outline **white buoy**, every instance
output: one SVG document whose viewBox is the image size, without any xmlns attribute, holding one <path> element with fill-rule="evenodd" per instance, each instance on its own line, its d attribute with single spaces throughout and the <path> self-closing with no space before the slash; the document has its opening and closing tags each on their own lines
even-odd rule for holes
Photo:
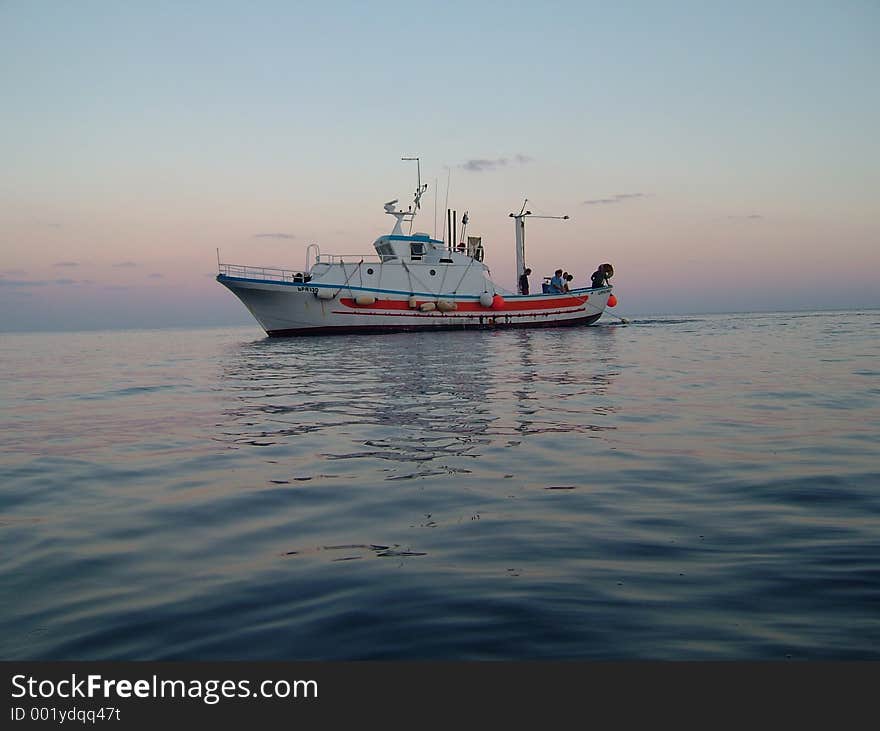
<svg viewBox="0 0 880 731">
<path fill-rule="evenodd" d="M 488 308 L 492 306 L 493 302 L 493 293 L 485 292 L 480 295 L 479 301 L 482 306 Z"/>
<path fill-rule="evenodd" d="M 423 312 L 429 312 L 435 310 L 436 306 L 434 302 L 426 302 L 421 304 L 420 309 Z"/>
<path fill-rule="evenodd" d="M 334 299 L 335 293 L 331 289 L 327 288 L 320 288 L 316 293 L 316 297 L 323 300 L 329 300 Z"/>
<path fill-rule="evenodd" d="M 453 301 L 443 300 L 439 300 L 437 303 L 437 309 L 443 312 L 453 311 L 457 309 L 457 303 Z"/>
<path fill-rule="evenodd" d="M 368 295 L 362 295 L 355 298 L 355 304 L 359 306 L 368 306 L 374 304 L 376 300 L 375 297 Z"/>
<path fill-rule="evenodd" d="M 408 305 L 410 309 L 415 309 L 419 307 L 419 304 L 417 299 L 415 296 L 411 296 L 408 301 Z"/>
</svg>

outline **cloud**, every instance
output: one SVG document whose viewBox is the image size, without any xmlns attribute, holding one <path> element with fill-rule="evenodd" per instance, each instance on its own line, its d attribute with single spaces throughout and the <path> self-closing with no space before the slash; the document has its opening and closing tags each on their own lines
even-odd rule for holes
<svg viewBox="0 0 880 731">
<path fill-rule="evenodd" d="M 750 214 L 746 215 L 734 215 L 728 216 L 728 220 L 758 220 L 763 218 L 763 215 L 759 214 Z"/>
<path fill-rule="evenodd" d="M 75 261 L 60 261 L 52 265 L 55 267 L 76 267 L 80 266 L 80 263 Z"/>
<path fill-rule="evenodd" d="M 479 172 L 490 171 L 506 165 L 508 161 L 504 158 L 495 160 L 481 159 L 472 159 L 467 161 L 459 166 L 465 170 L 471 172 Z"/>
<path fill-rule="evenodd" d="M 43 280 L 13 280 L 0 277 L 0 286 L 13 287 L 23 287 L 44 286 L 50 282 Z"/>
<path fill-rule="evenodd" d="M 78 283 L 76 280 L 63 278 L 52 280 L 16 280 L 0 277 L 0 286 L 17 287 L 15 288 L 39 287 L 53 284 L 60 285 L 74 285 Z"/>
<path fill-rule="evenodd" d="M 150 273 L 147 277 L 154 279 L 161 279 L 165 276 L 161 273 Z"/>
<path fill-rule="evenodd" d="M 7 275 L 12 275 L 19 276 L 27 274 L 26 270 L 22 269 L 8 269 L 3 272 L 0 276 Z"/>
<path fill-rule="evenodd" d="M 623 194 L 616 194 L 610 197 L 597 199 L 586 200 L 582 202 L 582 205 L 607 205 L 620 203 L 628 200 L 646 197 L 644 193 L 627 193 Z"/>
<path fill-rule="evenodd" d="M 120 262 L 113 264 L 113 268 L 133 268 L 139 265 L 135 262 L 129 260 L 127 261 Z"/>
<path fill-rule="evenodd" d="M 469 172 L 483 172 L 492 171 L 510 164 L 514 164 L 523 165 L 533 161 L 533 158 L 522 154 L 518 154 L 511 158 L 504 157 L 495 159 L 471 159 L 457 166 Z"/>
<path fill-rule="evenodd" d="M 268 233 L 260 233 L 253 235 L 253 238 L 266 238 L 283 239 L 287 239 L 291 240 L 296 238 L 295 236 L 287 233 L 279 232 L 272 232 Z"/>
</svg>

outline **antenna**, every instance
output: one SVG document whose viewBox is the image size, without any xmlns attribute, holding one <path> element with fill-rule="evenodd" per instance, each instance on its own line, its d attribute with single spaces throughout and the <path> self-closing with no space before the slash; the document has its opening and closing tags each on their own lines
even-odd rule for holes
<svg viewBox="0 0 880 731">
<path fill-rule="evenodd" d="M 417 161 L 417 187 L 414 198 L 415 211 L 419 210 L 420 206 L 420 199 L 422 195 L 428 187 L 427 183 L 423 185 L 421 184 L 420 171 L 420 157 L 402 157 L 401 160 L 406 161 Z"/>
<path fill-rule="evenodd" d="M 417 165 L 417 187 L 414 196 L 414 211 L 412 205 L 407 209 L 412 214 L 409 220 L 410 226 L 410 233 L 412 233 L 413 223 L 415 214 L 420 208 L 420 199 L 428 187 L 427 183 L 423 185 L 421 182 L 420 171 L 420 157 L 402 157 L 401 160 L 406 161 L 416 161 Z"/>
<path fill-rule="evenodd" d="M 447 211 L 447 221 L 449 217 L 449 210 L 448 205 L 449 195 L 451 176 L 451 167 L 447 167 L 447 186 L 445 202 L 445 207 Z M 449 241 L 449 250 L 451 251 L 453 247 L 451 240 L 446 238 L 448 233 L 445 222 L 444 224 L 443 235 L 443 239 Z"/>
</svg>

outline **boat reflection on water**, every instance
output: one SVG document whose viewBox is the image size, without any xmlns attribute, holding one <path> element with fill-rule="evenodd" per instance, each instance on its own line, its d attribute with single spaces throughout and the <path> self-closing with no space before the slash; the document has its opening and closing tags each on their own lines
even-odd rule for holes
<svg viewBox="0 0 880 731">
<path fill-rule="evenodd" d="M 306 434 L 313 456 L 320 455 L 329 461 L 370 457 L 404 463 L 422 463 L 442 457 L 453 457 L 474 451 L 493 421 L 487 390 L 492 378 L 486 366 L 489 356 L 486 337 L 479 333 L 440 333 L 429 335 L 388 335 L 356 340 L 357 348 L 338 347 L 339 339 L 292 340 L 266 339 L 244 344 L 230 355 L 222 370 L 221 388 L 229 405 L 223 410 L 224 422 L 219 438 L 234 448 L 245 446 L 288 448 L 300 455 Z"/>
<path fill-rule="evenodd" d="M 510 394 L 516 402 L 516 416 L 513 427 L 519 434 L 536 434 L 558 432 L 589 433 L 594 437 L 603 432 L 616 429 L 595 418 L 607 416 L 616 412 L 617 408 L 609 396 L 609 389 L 619 372 L 615 350 L 615 326 L 602 326 L 591 329 L 588 337 L 568 337 L 567 333 L 556 333 L 556 337 L 532 331 L 521 331 L 511 334 L 517 355 L 516 378 L 512 380 Z"/>
<path fill-rule="evenodd" d="M 608 391 L 618 371 L 614 349 L 614 326 L 580 330 L 533 330 L 387 335 L 366 339 L 259 339 L 230 350 L 219 381 L 225 404 L 217 438 L 233 449 L 260 448 L 270 458 L 284 463 L 298 475 L 330 477 L 344 466 L 346 475 L 365 481 L 390 480 L 470 473 L 476 459 L 497 447 L 518 446 L 523 438 L 543 434 L 600 436 L 612 427 L 601 421 L 616 410 Z"/>
</svg>

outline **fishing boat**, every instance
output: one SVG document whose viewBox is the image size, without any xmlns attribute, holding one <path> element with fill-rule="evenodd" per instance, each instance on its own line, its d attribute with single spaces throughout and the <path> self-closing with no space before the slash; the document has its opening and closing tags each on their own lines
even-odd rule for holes
<svg viewBox="0 0 880 731">
<path fill-rule="evenodd" d="M 601 279 L 602 286 L 576 288 L 564 292 L 554 291 L 546 282 L 537 294 L 508 291 L 493 281 L 485 263 L 481 236 L 465 236 L 467 213 L 462 218 L 462 237 L 457 241 L 457 217 L 449 210 L 443 240 L 411 230 L 427 185 L 421 183 L 420 174 L 413 202 L 405 211 L 397 209 L 398 199 L 385 203 L 384 212 L 395 219 L 392 231 L 374 240 L 375 255 L 322 254 L 317 243 L 307 246 L 305 267 L 301 270 L 221 263 L 218 250 L 218 282 L 237 295 L 269 336 L 295 336 L 342 333 L 468 329 L 527 328 L 590 325 L 600 319 L 606 307 L 617 304 L 610 284 Z M 517 283 L 525 271 L 525 222 L 532 214 L 524 204 L 519 213 L 511 213 L 515 226 Z M 614 273 L 610 265 L 604 264 L 608 278 Z M 568 216 L 533 216 L 568 219 Z"/>
</svg>

